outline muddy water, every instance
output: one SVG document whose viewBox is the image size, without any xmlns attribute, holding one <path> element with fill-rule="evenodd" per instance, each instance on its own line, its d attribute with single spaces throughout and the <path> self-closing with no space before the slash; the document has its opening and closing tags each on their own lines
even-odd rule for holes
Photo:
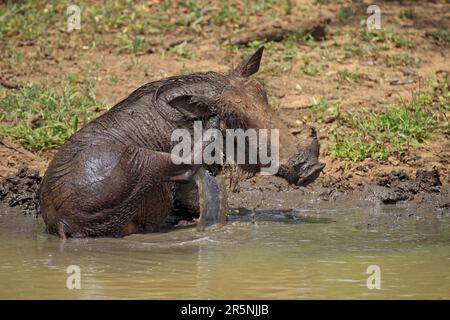
<svg viewBox="0 0 450 320">
<path fill-rule="evenodd" d="M 385 207 L 360 205 L 352 208 L 335 207 L 295 210 L 287 216 L 264 212 L 253 224 L 248 217 L 236 217 L 224 228 L 198 233 L 191 228 L 178 229 L 163 233 L 134 235 L 121 239 L 94 239 L 61 241 L 45 234 L 42 220 L 0 208 L 0 298 L 146 298 L 197 298 L 226 299 L 249 298 L 263 299 L 346 298 L 450 298 L 450 217 L 443 214 L 418 211 L 410 207 Z M 381 289 L 368 290 L 366 269 L 371 265 L 379 265 L 381 273 Z M 81 289 L 68 290 L 66 286 L 69 265 L 79 265 L 81 273 Z"/>
</svg>

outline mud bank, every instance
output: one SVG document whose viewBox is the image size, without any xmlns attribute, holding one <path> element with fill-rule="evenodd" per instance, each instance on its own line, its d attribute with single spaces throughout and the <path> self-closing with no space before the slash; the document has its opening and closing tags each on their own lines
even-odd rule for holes
<svg viewBox="0 0 450 320">
<path fill-rule="evenodd" d="M 263 214 L 268 210 L 272 212 L 290 212 L 297 209 L 319 207 L 347 207 L 351 204 L 370 202 L 376 205 L 390 204 L 405 205 L 411 204 L 417 207 L 425 207 L 432 212 L 450 214 L 450 189 L 448 185 L 442 185 L 438 170 L 418 170 L 415 177 L 410 177 L 402 171 L 397 171 L 382 175 L 374 179 L 373 183 L 362 185 L 342 185 L 337 180 L 333 188 L 328 181 L 326 184 L 315 183 L 306 187 L 297 187 L 276 176 L 257 176 L 240 182 L 237 188 L 228 189 L 228 204 L 231 209 L 230 214 L 239 214 L 246 213 Z M 38 214 L 38 203 L 36 195 L 41 179 L 37 171 L 22 167 L 16 173 L 5 178 L 0 184 L 0 202 L 11 207 L 17 207 L 25 214 Z M 168 218 L 167 222 L 172 225 L 187 222 L 179 212 Z"/>
<path fill-rule="evenodd" d="M 229 192 L 228 200 L 230 208 L 246 208 L 254 210 L 288 210 L 294 208 L 309 208 L 325 203 L 334 206 L 342 205 L 346 206 L 350 203 L 371 202 L 375 204 L 413 204 L 417 206 L 426 206 L 434 211 L 450 213 L 450 189 L 448 185 L 442 185 L 438 170 L 418 170 L 414 178 L 401 171 L 379 176 L 372 182 L 365 185 L 344 185 L 336 181 L 334 186 L 328 182 L 324 184 L 317 183 L 304 187 L 293 186 L 274 176 L 260 177 L 255 177 L 240 183 L 237 192 Z"/>
<path fill-rule="evenodd" d="M 0 184 L 0 201 L 10 207 L 17 207 L 25 214 L 38 214 L 38 205 L 37 192 L 42 179 L 39 175 L 38 171 L 30 169 L 26 167 L 22 167 L 14 174 L 7 176 Z"/>
</svg>

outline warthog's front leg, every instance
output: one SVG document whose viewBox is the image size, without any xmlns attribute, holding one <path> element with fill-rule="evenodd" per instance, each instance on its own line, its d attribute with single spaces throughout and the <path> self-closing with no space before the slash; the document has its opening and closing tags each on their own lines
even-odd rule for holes
<svg viewBox="0 0 450 320">
<path fill-rule="evenodd" d="M 205 227 L 215 224 L 219 224 L 223 225 L 226 223 L 227 203 L 226 189 L 221 177 L 212 177 L 209 173 L 202 165 L 195 165 L 183 175 L 171 179 L 176 182 L 176 178 L 183 178 L 184 181 L 191 180 L 188 184 L 178 186 L 175 197 L 177 201 L 182 207 L 187 208 L 199 214 L 197 221 L 197 231 L 204 231 Z M 220 118 L 217 116 L 209 118 L 205 125 L 206 129 L 215 128 L 220 128 Z M 195 141 L 202 144 L 202 148 L 199 150 L 202 154 L 207 146 L 216 138 L 210 137 L 210 139 L 205 141 Z"/>
<path fill-rule="evenodd" d="M 147 224 L 154 225 L 163 222 L 172 209 L 173 199 L 171 188 L 175 182 L 181 181 L 185 178 L 192 179 L 199 167 L 195 165 L 185 164 L 176 165 L 172 161 L 171 155 L 133 146 L 128 146 L 111 144 L 97 146 L 79 153 L 71 160 L 71 166 L 63 166 L 65 158 L 55 158 L 57 170 L 50 172 L 46 178 L 54 180 L 52 184 L 44 184 L 40 195 L 42 215 L 47 225 L 48 231 L 61 237 L 114 236 L 121 236 L 139 231 L 139 224 Z"/>
<path fill-rule="evenodd" d="M 187 183 L 182 184 L 178 184 L 175 193 L 175 210 L 188 219 L 196 218 L 197 222 L 197 230 L 202 231 L 207 227 L 216 224 L 222 225 L 226 223 L 226 215 L 228 211 L 226 189 L 221 177 L 215 177 L 210 175 L 208 171 L 201 167 L 197 171 L 192 180 Z"/>
<path fill-rule="evenodd" d="M 197 231 L 204 231 L 205 227 L 215 224 L 225 225 L 226 221 L 226 215 L 228 210 L 226 190 L 223 182 L 222 177 L 212 177 L 204 168 L 200 168 L 194 177 L 198 189 L 199 197 L 199 212 L 200 214 L 197 223 Z"/>
</svg>

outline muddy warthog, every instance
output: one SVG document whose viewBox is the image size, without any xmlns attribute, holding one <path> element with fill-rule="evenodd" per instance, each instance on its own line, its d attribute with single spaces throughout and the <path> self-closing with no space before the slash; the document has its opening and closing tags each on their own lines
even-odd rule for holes
<svg viewBox="0 0 450 320">
<path fill-rule="evenodd" d="M 197 164 L 174 164 L 170 153 L 175 143 L 171 139 L 172 132 L 178 128 L 192 129 L 194 121 L 202 121 L 204 128 L 215 128 L 222 130 L 229 128 L 260 128 L 279 128 L 280 164 L 278 174 L 290 182 L 303 186 L 316 179 L 324 166 L 318 161 L 319 146 L 314 132 L 308 141 L 297 141 L 270 107 L 263 86 L 250 76 L 258 71 L 263 51 L 261 47 L 252 55 L 246 58 L 229 74 L 211 72 L 177 76 L 145 84 L 101 116 L 86 125 L 69 139 L 56 153 L 45 174 L 39 192 L 40 210 L 49 232 L 63 238 L 69 237 L 120 236 L 151 229 L 164 221 L 177 204 L 185 202 L 192 206 L 194 184 L 193 180 L 197 179 L 201 199 L 211 190 L 219 190 L 214 178 L 208 174 L 202 166 Z M 255 170 L 254 166 L 242 165 L 243 170 Z M 202 203 L 197 201 L 198 208 L 202 211 Z M 220 210 L 220 201 L 212 200 L 219 203 L 215 210 Z M 205 198 L 211 203 L 211 194 Z"/>
</svg>

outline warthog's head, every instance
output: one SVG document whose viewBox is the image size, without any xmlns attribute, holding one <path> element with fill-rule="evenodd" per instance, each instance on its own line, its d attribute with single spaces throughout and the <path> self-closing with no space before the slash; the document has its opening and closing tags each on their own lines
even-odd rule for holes
<svg viewBox="0 0 450 320">
<path fill-rule="evenodd" d="M 170 111 L 165 114 L 173 120 L 180 121 L 191 121 L 195 119 L 207 119 L 215 116 L 219 118 L 219 128 L 224 129 L 261 129 L 279 129 L 279 169 L 277 174 L 283 177 L 289 182 L 302 186 L 310 183 L 318 177 L 324 166 L 318 161 L 319 153 L 319 146 L 316 135 L 315 130 L 311 128 L 311 135 L 302 141 L 292 135 L 287 127 L 269 104 L 266 92 L 262 84 L 251 76 L 258 71 L 263 52 L 263 47 L 243 60 L 230 74 L 222 74 L 214 72 L 192 74 L 188 76 L 169 78 L 168 82 L 162 85 L 155 95 L 156 102 L 171 108 L 162 108 Z M 255 166 L 242 166 L 242 169 L 255 172 Z M 268 144 L 275 143 L 269 139 Z"/>
<path fill-rule="evenodd" d="M 263 46 L 253 54 L 246 58 L 228 75 L 229 85 L 222 95 L 222 102 L 225 121 L 232 122 L 236 118 L 240 119 L 239 123 L 244 129 L 248 128 L 267 129 L 279 129 L 279 169 L 277 174 L 285 178 L 288 182 L 303 186 L 308 184 L 315 180 L 323 169 L 324 165 L 318 161 L 319 153 L 319 145 L 317 139 L 315 130 L 311 128 L 311 134 L 304 140 L 298 140 L 292 135 L 287 127 L 269 104 L 266 92 L 262 84 L 257 80 L 250 76 L 258 71 L 263 52 Z M 232 127 L 236 127 L 236 123 L 229 123 Z M 269 140 L 269 144 L 274 142 Z"/>
</svg>

